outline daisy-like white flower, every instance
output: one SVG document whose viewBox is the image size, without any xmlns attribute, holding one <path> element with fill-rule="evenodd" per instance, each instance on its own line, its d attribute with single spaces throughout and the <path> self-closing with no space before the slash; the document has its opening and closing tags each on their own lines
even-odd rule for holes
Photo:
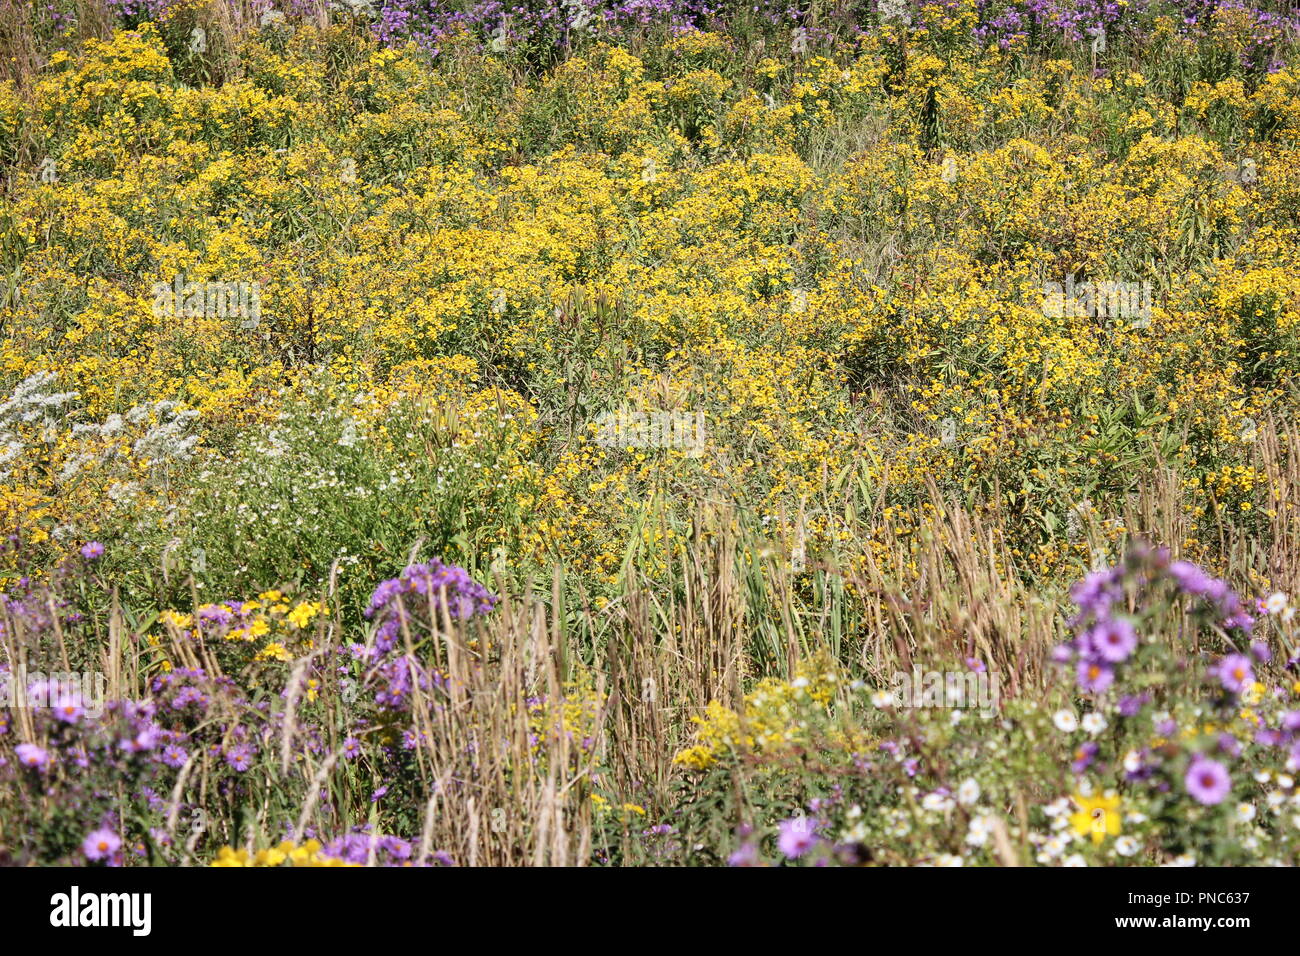
<svg viewBox="0 0 1300 956">
<path fill-rule="evenodd" d="M 1142 763 L 1141 754 L 1135 750 L 1129 750 L 1124 756 L 1122 764 L 1126 772 L 1135 773 L 1141 769 Z"/>
<path fill-rule="evenodd" d="M 1281 592 L 1275 592 L 1268 597 L 1264 602 L 1265 610 L 1270 614 L 1278 614 L 1287 607 L 1288 602 L 1288 598 L 1286 594 Z"/>
<path fill-rule="evenodd" d="M 922 808 L 931 812 L 945 812 L 953 808 L 954 805 L 952 799 L 946 794 L 935 792 L 925 794 L 921 801 Z"/>
<path fill-rule="evenodd" d="M 979 815 L 972 818 L 965 840 L 969 845 L 980 846 L 985 845 L 992 830 L 992 820 L 989 816 Z"/>
<path fill-rule="evenodd" d="M 1053 716 L 1053 722 L 1057 729 L 1064 733 L 1071 733 L 1078 729 L 1078 721 L 1073 712 L 1064 709 L 1056 712 Z"/>
<path fill-rule="evenodd" d="M 1044 841 L 1037 857 L 1038 862 L 1043 863 L 1051 862 L 1062 855 L 1066 848 L 1066 842 L 1060 836 L 1054 835 Z"/>
<path fill-rule="evenodd" d="M 957 793 L 957 799 L 960 804 L 964 806 L 971 806 L 978 800 L 981 794 L 981 789 L 977 781 L 972 778 L 967 778 L 959 787 Z"/>
<path fill-rule="evenodd" d="M 1086 867 L 1087 863 L 1081 854 L 1073 854 L 1065 859 L 1062 865 L 1066 867 L 1078 868 L 1079 867 Z"/>
<path fill-rule="evenodd" d="M 1291 790 L 1294 786 L 1294 779 L 1288 775 L 1282 774 L 1277 777 L 1277 783 L 1279 787 L 1285 790 Z"/>
<path fill-rule="evenodd" d="M 962 857 L 951 854 L 944 854 L 936 858 L 935 865 L 939 867 L 960 867 L 964 866 L 964 861 Z"/>
<path fill-rule="evenodd" d="M 1117 838 L 1114 848 L 1117 854 L 1124 857 L 1132 857 L 1137 853 L 1140 847 L 1136 839 L 1130 836 L 1125 835 Z"/>
<path fill-rule="evenodd" d="M 863 823 L 859 822 L 853 826 L 842 832 L 841 842 L 853 843 L 866 843 L 869 838 L 866 827 Z"/>
<path fill-rule="evenodd" d="M 898 702 L 896 694 L 890 691 L 884 690 L 873 693 L 871 700 L 873 706 L 879 709 L 888 709 L 896 706 Z"/>
<path fill-rule="evenodd" d="M 1062 797 L 1045 806 L 1043 809 L 1045 814 L 1050 818 L 1056 818 L 1066 813 L 1070 810 L 1070 802 L 1068 798 Z"/>
<path fill-rule="evenodd" d="M 1091 735 L 1095 735 L 1101 732 L 1106 728 L 1107 724 L 1104 716 L 1099 713 L 1094 712 L 1090 712 L 1082 718 L 1081 725 L 1085 732 Z"/>
<path fill-rule="evenodd" d="M 1242 822 L 1248 822 L 1253 820 L 1256 815 L 1256 808 L 1253 803 L 1246 802 L 1242 802 L 1237 805 L 1235 812 L 1236 818 Z"/>
</svg>

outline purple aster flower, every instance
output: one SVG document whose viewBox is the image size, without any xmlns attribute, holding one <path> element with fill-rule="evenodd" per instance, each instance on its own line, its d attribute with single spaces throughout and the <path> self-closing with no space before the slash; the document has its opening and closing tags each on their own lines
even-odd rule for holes
<svg viewBox="0 0 1300 956">
<path fill-rule="evenodd" d="M 85 712 L 81 706 L 79 700 L 69 699 L 59 703 L 54 709 L 54 715 L 59 721 L 69 724 L 76 724 L 84 716 Z"/>
<path fill-rule="evenodd" d="M 88 860 L 99 861 L 110 857 L 120 849 L 122 842 L 116 833 L 106 828 L 100 828 L 87 835 L 82 844 L 82 850 Z"/>
<path fill-rule="evenodd" d="M 757 866 L 759 862 L 758 850 L 755 844 L 746 842 L 728 857 L 728 865 L 734 867 L 744 867 Z"/>
<path fill-rule="evenodd" d="M 1101 623 L 1088 634 L 1088 643 L 1094 653 L 1107 662 L 1116 663 L 1124 660 L 1131 655 L 1138 643 L 1137 635 L 1131 623 L 1124 619 L 1109 619 Z"/>
<path fill-rule="evenodd" d="M 89 561 L 96 560 L 104 554 L 105 549 L 101 542 L 93 541 L 84 545 L 80 550 L 82 557 Z"/>
<path fill-rule="evenodd" d="M 342 753 L 345 758 L 349 760 L 355 759 L 361 755 L 362 751 L 361 743 L 356 737 L 349 737 L 344 742 L 342 746 Z"/>
<path fill-rule="evenodd" d="M 49 763 L 49 756 L 48 752 L 36 745 L 28 743 L 18 745 L 15 749 L 19 762 L 24 766 L 35 769 L 44 769 Z"/>
<path fill-rule="evenodd" d="M 1214 580 L 1197 566 L 1185 561 L 1176 561 L 1169 565 L 1168 572 L 1178 586 L 1184 593 L 1194 596 L 1201 596 L 1208 595 L 1213 588 Z"/>
<path fill-rule="evenodd" d="M 1254 681 L 1252 663 L 1249 658 L 1242 654 L 1234 653 L 1225 656 L 1216 667 L 1214 672 L 1224 687 L 1231 692 L 1239 694 Z"/>
<path fill-rule="evenodd" d="M 239 743 L 227 749 L 225 756 L 227 764 L 236 771 L 241 772 L 248 770 L 252 763 L 254 755 L 253 747 L 246 743 Z"/>
<path fill-rule="evenodd" d="M 1099 744 L 1089 741 L 1080 746 L 1076 751 L 1071 770 L 1076 774 L 1081 774 L 1090 767 L 1099 751 Z"/>
<path fill-rule="evenodd" d="M 778 849 L 789 859 L 795 859 L 805 854 L 815 846 L 818 841 L 811 819 L 804 817 L 795 817 L 779 823 Z"/>
<path fill-rule="evenodd" d="M 1083 690 L 1093 693 L 1100 693 L 1109 687 L 1114 679 L 1114 672 L 1109 666 L 1101 662 L 1081 660 L 1077 668 L 1078 684 Z"/>
<path fill-rule="evenodd" d="M 1219 762 L 1203 757 L 1197 757 L 1191 763 L 1186 774 L 1185 783 L 1189 793 L 1196 801 L 1207 806 L 1215 805 L 1223 801 L 1231 789 L 1231 779 L 1225 767 Z"/>
<path fill-rule="evenodd" d="M 1140 711 L 1145 702 L 1145 695 L 1126 695 L 1120 699 L 1118 706 L 1118 710 L 1121 716 L 1128 718 L 1136 716 Z"/>
<path fill-rule="evenodd" d="M 1281 731 L 1269 728 L 1261 728 L 1256 731 L 1254 737 L 1256 744 L 1262 747 L 1268 747 L 1279 746 L 1284 743 L 1284 736 Z"/>
<path fill-rule="evenodd" d="M 1236 737 L 1229 733 L 1225 732 L 1218 735 L 1217 744 L 1217 748 L 1220 752 L 1232 757 L 1239 757 L 1241 753 L 1241 743 Z"/>
<path fill-rule="evenodd" d="M 1120 593 L 1116 586 L 1118 581 L 1122 579 L 1122 569 L 1109 569 L 1091 572 L 1071 589 L 1071 597 L 1080 608 L 1079 617 L 1083 619 L 1089 618 L 1100 619 L 1106 616 L 1112 603 L 1119 597 Z"/>
<path fill-rule="evenodd" d="M 392 836 L 382 838 L 381 845 L 386 849 L 390 856 L 398 860 L 407 860 L 411 855 L 411 846 L 409 842 L 403 839 Z"/>
</svg>

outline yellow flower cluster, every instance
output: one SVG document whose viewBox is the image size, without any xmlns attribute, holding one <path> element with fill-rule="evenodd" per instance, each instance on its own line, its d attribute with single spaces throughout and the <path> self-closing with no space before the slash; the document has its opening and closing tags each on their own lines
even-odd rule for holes
<svg viewBox="0 0 1300 956">
<path fill-rule="evenodd" d="M 792 681 L 769 678 L 762 679 L 753 691 L 745 695 L 741 711 L 733 710 L 716 701 L 709 702 L 703 715 L 691 719 L 696 724 L 695 743 L 675 755 L 674 764 L 698 771 L 711 766 L 724 754 L 737 755 L 751 753 L 773 756 L 807 745 L 812 741 L 840 688 L 841 680 L 825 659 L 800 665 Z"/>
<path fill-rule="evenodd" d="M 305 867 L 350 867 L 360 865 L 321 855 L 321 844 L 314 839 L 299 845 L 291 841 L 285 841 L 273 848 L 263 849 L 251 854 L 245 849 L 236 850 L 230 847 L 223 847 L 209 866 L 214 867 L 278 867 L 282 866 Z"/>
<path fill-rule="evenodd" d="M 1300 75 L 1201 82 L 1172 99 L 1149 63 L 1095 75 L 1062 58 L 1020 71 L 1015 51 L 944 46 L 975 21 L 974 3 L 924 15 L 929 41 L 903 50 L 891 31 L 797 58 L 764 54 L 739 71 L 734 38 L 688 30 L 649 52 L 593 41 L 528 82 L 456 38 L 436 64 L 337 27 L 251 32 L 236 52 L 241 69 L 218 86 L 184 84 L 153 23 L 53 56 L 28 89 L 0 84 L 0 134 L 49 149 L 47 172 L 17 178 L 2 217 L 22 266 L 9 280 L 0 366 L 10 387 L 40 372 L 74 397 L 58 421 L 19 422 L 4 439 L 22 452 L 0 471 L 0 518 L 42 546 L 124 529 L 162 529 L 191 511 L 190 481 L 247 434 L 273 434 L 286 395 L 320 386 L 377 452 L 433 458 L 450 451 L 464 463 L 461 488 L 497 521 L 465 533 L 473 549 L 509 548 L 518 563 L 560 560 L 599 593 L 612 594 L 627 566 L 664 573 L 700 503 L 729 503 L 782 539 L 811 502 L 851 502 L 852 520 L 807 517 L 798 533 L 809 558 L 860 541 L 844 565 L 911 573 L 879 540 L 925 528 L 929 482 L 995 503 L 1024 561 L 1048 573 L 1074 573 L 1086 549 L 1060 535 L 1069 502 L 1127 496 L 1153 455 L 1178 466 L 1193 539 L 1216 501 L 1254 519 L 1272 490 L 1252 459 L 1254 436 L 1287 397 L 1300 359 L 1300 256 L 1296 222 Z M 603 442 L 600 416 L 618 411 L 700 417 L 698 442 Z M 259 318 L 159 309 L 177 283 L 241 283 L 259 292 Z M 1129 308 L 1109 315 L 1104 295 L 1070 293 L 1074 284 L 1132 283 Z M 244 633 L 274 659 L 294 652 L 261 620 Z M 419 409 L 418 433 L 397 409 Z"/>
</svg>

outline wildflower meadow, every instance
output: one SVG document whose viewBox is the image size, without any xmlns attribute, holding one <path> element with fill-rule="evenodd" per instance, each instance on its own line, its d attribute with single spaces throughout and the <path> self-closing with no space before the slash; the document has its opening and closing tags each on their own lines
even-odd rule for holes
<svg viewBox="0 0 1300 956">
<path fill-rule="evenodd" d="M 1246 867 L 1300 863 L 1300 9 L 1288 0 L 757 0 L 0 0 L 0 864 L 28 867 Z"/>
</svg>

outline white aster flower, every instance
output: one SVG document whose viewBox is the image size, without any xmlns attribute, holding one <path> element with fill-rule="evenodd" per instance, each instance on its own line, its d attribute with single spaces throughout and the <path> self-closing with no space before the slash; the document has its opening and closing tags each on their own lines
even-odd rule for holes
<svg viewBox="0 0 1300 956">
<path fill-rule="evenodd" d="M 897 705 L 898 701 L 896 696 L 893 692 L 885 690 L 874 692 L 871 698 L 872 705 L 879 709 L 889 709 Z"/>
<path fill-rule="evenodd" d="M 1083 717 L 1081 725 L 1087 733 L 1094 736 L 1104 730 L 1107 725 L 1105 718 L 1101 714 L 1094 712 L 1090 712 Z"/>
<path fill-rule="evenodd" d="M 1050 818 L 1058 818 L 1067 812 L 1070 808 L 1070 801 L 1067 797 L 1062 797 L 1045 806 L 1043 809 L 1045 814 Z"/>
<path fill-rule="evenodd" d="M 1055 713 L 1053 717 L 1053 722 L 1057 729 L 1064 733 L 1071 733 L 1078 729 L 1078 722 L 1076 717 L 1071 711 L 1065 710 L 1060 710 Z"/>
</svg>

